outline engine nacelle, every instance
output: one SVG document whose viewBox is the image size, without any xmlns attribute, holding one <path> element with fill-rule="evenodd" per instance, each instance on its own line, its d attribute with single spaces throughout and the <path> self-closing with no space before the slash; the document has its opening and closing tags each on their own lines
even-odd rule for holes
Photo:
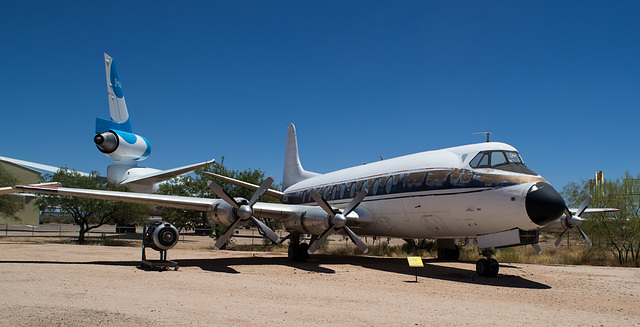
<svg viewBox="0 0 640 327">
<path fill-rule="evenodd" d="M 148 247 L 150 247 L 157 251 L 165 251 L 170 249 L 174 247 L 178 242 L 179 238 L 179 234 L 177 228 L 171 224 L 167 222 L 155 222 L 152 224 L 148 225 L 145 233 L 143 236 L 143 244 Z"/>
<path fill-rule="evenodd" d="M 309 206 L 306 210 L 294 213 L 286 220 L 279 220 L 283 228 L 289 232 L 293 233 L 304 234 L 320 235 L 330 227 L 330 217 L 322 208 L 314 206 L 314 207 Z M 234 222 L 236 218 L 233 207 L 225 202 L 221 201 L 213 207 L 212 211 L 208 212 L 208 219 L 213 223 L 229 226 Z M 374 221 L 372 215 L 366 210 L 356 209 L 347 216 L 347 225 L 362 227 L 370 224 Z M 240 203 L 247 200 L 239 198 L 235 199 Z M 260 217 L 263 218 L 270 218 L 268 217 Z"/>
<path fill-rule="evenodd" d="M 106 155 L 115 160 L 127 160 L 140 161 L 145 159 L 150 155 L 151 147 L 149 142 L 144 138 L 135 134 L 112 129 L 105 132 L 96 134 L 94 141 L 98 149 Z"/>
</svg>

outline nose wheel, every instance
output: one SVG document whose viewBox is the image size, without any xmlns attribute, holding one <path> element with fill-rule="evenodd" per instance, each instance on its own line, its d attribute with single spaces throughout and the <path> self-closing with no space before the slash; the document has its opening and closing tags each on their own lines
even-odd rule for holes
<svg viewBox="0 0 640 327">
<path fill-rule="evenodd" d="M 499 270 L 499 265 L 498 261 L 492 258 L 493 252 L 491 249 L 484 249 L 481 254 L 486 258 L 479 259 L 476 264 L 476 270 L 478 275 L 484 277 L 497 277 Z"/>
</svg>

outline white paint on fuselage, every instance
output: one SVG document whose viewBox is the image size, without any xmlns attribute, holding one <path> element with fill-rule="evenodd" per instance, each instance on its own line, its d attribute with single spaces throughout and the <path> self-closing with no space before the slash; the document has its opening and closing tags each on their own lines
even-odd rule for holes
<svg viewBox="0 0 640 327">
<path fill-rule="evenodd" d="M 370 235 L 412 238 L 462 238 L 516 228 L 531 230 L 541 228 L 529 219 L 525 206 L 525 198 L 528 191 L 535 182 L 544 181 L 542 177 L 488 168 L 476 169 L 469 166 L 469 162 L 481 151 L 518 151 L 513 147 L 503 143 L 489 142 L 418 153 L 345 169 L 313 177 L 295 184 L 285 190 L 285 194 L 334 185 L 372 179 L 384 176 L 441 170 L 464 170 L 478 174 L 508 176 L 510 182 L 516 181 L 517 185 L 498 187 L 456 188 L 367 196 L 355 211 L 360 217 L 367 217 L 363 224 L 354 226 L 353 230 L 359 235 Z M 343 208 L 352 200 L 348 198 L 329 202 L 335 207 Z"/>
</svg>

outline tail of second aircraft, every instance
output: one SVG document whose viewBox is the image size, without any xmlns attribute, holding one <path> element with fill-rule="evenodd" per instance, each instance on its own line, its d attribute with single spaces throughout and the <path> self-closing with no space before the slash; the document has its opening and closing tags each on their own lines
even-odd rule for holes
<svg viewBox="0 0 640 327">
<path fill-rule="evenodd" d="M 110 120 L 106 120 L 97 118 L 96 125 L 96 133 L 101 133 L 109 129 L 114 128 L 129 133 L 133 132 L 123 92 L 122 84 L 119 77 L 117 69 L 112 57 L 105 53 L 104 53 L 107 84 L 109 104 L 110 114 Z M 106 125 L 104 126 L 100 126 L 100 131 L 98 131 L 99 125 Z"/>
<path fill-rule="evenodd" d="M 110 120 L 96 118 L 96 127 L 94 141 L 99 150 L 114 160 L 114 164 L 118 165 L 135 167 L 137 162 L 146 159 L 150 154 L 151 149 L 150 144 L 144 137 L 134 134 L 125 101 L 122 86 L 114 60 L 106 52 L 104 55 L 110 114 Z"/>
<path fill-rule="evenodd" d="M 304 170 L 299 159 L 296 131 L 293 122 L 288 126 L 288 131 L 286 143 L 285 158 L 283 176 L 283 188 L 285 189 L 294 184 L 320 174 L 309 172 Z"/>
</svg>

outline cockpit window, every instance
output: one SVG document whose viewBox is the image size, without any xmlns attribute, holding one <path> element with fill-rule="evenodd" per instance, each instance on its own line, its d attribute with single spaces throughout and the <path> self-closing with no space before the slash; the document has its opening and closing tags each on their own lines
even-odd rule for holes
<svg viewBox="0 0 640 327">
<path fill-rule="evenodd" d="M 492 166 L 496 166 L 504 164 L 507 162 L 503 152 L 497 152 L 497 151 L 491 153 L 491 164 Z"/>
<path fill-rule="evenodd" d="M 484 151 L 477 154 L 469 163 L 472 168 L 491 168 L 534 175 L 538 175 L 526 167 L 518 152 L 512 151 Z"/>
<path fill-rule="evenodd" d="M 517 152 L 505 152 L 507 159 L 510 163 L 517 163 L 524 164 L 520 156 Z"/>
</svg>

